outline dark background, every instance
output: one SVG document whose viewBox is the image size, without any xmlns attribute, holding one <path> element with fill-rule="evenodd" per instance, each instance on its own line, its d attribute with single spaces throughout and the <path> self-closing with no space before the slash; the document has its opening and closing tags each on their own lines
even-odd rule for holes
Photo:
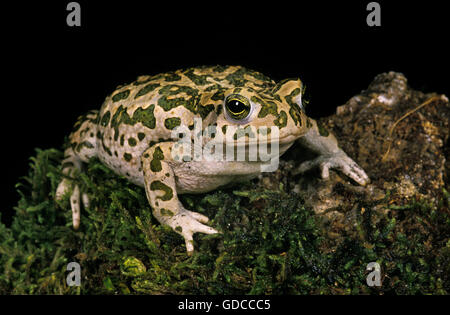
<svg viewBox="0 0 450 315">
<path fill-rule="evenodd" d="M 368 27 L 366 21 L 368 1 L 316 1 L 309 3 L 302 1 L 243 1 L 173 2 L 147 1 L 143 2 L 127 1 L 109 2 L 77 1 L 81 4 L 82 27 L 70 27 L 66 26 L 66 5 L 71 1 L 60 1 L 52 3 L 24 2 L 1 6 L 1 40 L 3 85 L 1 109 L 1 126 L 3 162 L 1 203 L 2 221 L 8 224 L 18 199 L 14 186 L 28 171 L 28 158 L 34 154 L 34 148 L 60 148 L 65 136 L 69 134 L 77 117 L 89 109 L 99 108 L 106 95 L 112 92 L 117 85 L 133 81 L 138 75 L 158 73 L 203 64 L 239 64 L 259 71 L 277 80 L 289 77 L 300 77 L 306 85 L 311 98 L 308 114 L 315 118 L 332 114 L 337 105 L 344 104 L 349 98 L 367 87 L 376 74 L 392 70 L 405 73 L 411 87 L 428 92 L 449 93 L 447 76 L 449 72 L 448 31 L 448 14 L 439 1 L 380 1 L 382 27 Z"/>
</svg>

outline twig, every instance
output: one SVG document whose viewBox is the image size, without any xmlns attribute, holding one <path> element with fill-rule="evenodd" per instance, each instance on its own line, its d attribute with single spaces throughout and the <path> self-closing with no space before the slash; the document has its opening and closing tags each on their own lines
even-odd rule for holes
<svg viewBox="0 0 450 315">
<path fill-rule="evenodd" d="M 393 141 L 391 137 L 392 137 L 392 135 L 393 131 L 399 122 L 413 113 L 417 111 L 421 108 L 435 101 L 443 99 L 446 100 L 446 96 L 440 95 L 442 96 L 434 96 L 428 99 L 424 102 L 415 108 L 409 111 L 400 118 L 394 123 L 390 129 L 388 136 L 389 142 L 388 148 L 386 152 L 383 156 L 382 159 L 383 163 L 386 160 L 391 148 L 391 145 Z"/>
</svg>

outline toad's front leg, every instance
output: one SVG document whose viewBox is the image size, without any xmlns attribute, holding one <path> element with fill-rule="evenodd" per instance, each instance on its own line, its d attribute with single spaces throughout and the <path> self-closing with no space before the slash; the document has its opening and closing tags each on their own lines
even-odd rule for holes
<svg viewBox="0 0 450 315">
<path fill-rule="evenodd" d="M 320 156 L 313 160 L 304 162 L 294 171 L 294 175 L 304 172 L 314 167 L 320 166 L 321 174 L 324 179 L 329 178 L 329 169 L 333 168 L 337 169 L 354 180 L 361 185 L 367 185 L 370 181 L 364 170 L 341 149 L 338 146 L 336 138 L 329 132 L 325 130 L 319 130 L 317 124 L 314 120 L 310 119 L 312 126 L 309 130 L 303 137 L 299 139 L 300 143 L 313 151 L 320 154 Z"/>
<path fill-rule="evenodd" d="M 204 224 L 209 220 L 206 216 L 185 209 L 177 197 L 175 176 L 172 168 L 169 162 L 180 163 L 173 161 L 171 154 L 172 146 L 175 142 L 165 142 L 156 144 L 145 151 L 141 158 L 142 167 L 144 175 L 145 191 L 150 204 L 153 209 L 153 214 L 160 223 L 168 225 L 185 239 L 187 253 L 191 255 L 194 249 L 193 240 L 193 234 L 198 232 L 209 234 L 219 233 L 216 230 Z"/>
</svg>

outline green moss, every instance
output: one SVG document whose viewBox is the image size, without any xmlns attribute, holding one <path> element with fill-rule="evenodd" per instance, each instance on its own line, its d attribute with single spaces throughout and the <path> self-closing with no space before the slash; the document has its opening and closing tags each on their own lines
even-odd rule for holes
<svg viewBox="0 0 450 315">
<path fill-rule="evenodd" d="M 425 201 L 414 201 L 403 207 L 391 210 L 388 216 L 372 210 L 377 204 L 360 203 L 366 210 L 358 216 L 357 236 L 345 236 L 342 242 L 334 244 L 324 224 L 310 209 L 306 208 L 297 194 L 284 191 L 282 186 L 277 190 L 269 191 L 254 183 L 245 184 L 200 195 L 182 195 L 181 200 L 186 208 L 205 214 L 211 219 L 210 224 L 223 233 L 214 235 L 194 234 L 196 252 L 190 258 L 186 255 L 184 241 L 176 232 L 159 224 L 153 217 L 143 189 L 114 174 L 96 159 L 90 161 L 84 174 L 76 174 L 74 180 L 91 198 L 91 208 L 82 210 L 81 226 L 78 231 L 72 230 L 68 196 L 60 203 L 55 202 L 55 190 L 61 178 L 60 162 L 64 156 L 59 150 L 38 151 L 32 158 L 28 175 L 17 185 L 20 195 L 11 226 L 0 225 L 0 294 L 167 294 L 448 294 L 450 290 L 450 267 L 449 197 L 445 190 L 439 207 L 433 207 Z M 373 261 L 380 263 L 383 277 L 381 288 L 371 288 L 366 285 L 366 265 Z M 81 287 L 69 287 L 65 284 L 67 264 L 73 260 L 81 264 Z"/>
<path fill-rule="evenodd" d="M 121 267 L 121 271 L 124 275 L 132 277 L 137 277 L 145 274 L 146 270 L 146 268 L 144 264 L 138 259 L 134 257 L 126 257 L 128 258 L 124 258 L 123 262 L 120 267 Z"/>
</svg>

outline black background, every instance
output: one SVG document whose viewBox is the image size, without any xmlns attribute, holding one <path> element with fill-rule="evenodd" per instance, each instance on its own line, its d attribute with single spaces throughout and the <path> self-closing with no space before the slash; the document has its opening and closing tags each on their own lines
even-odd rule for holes
<svg viewBox="0 0 450 315">
<path fill-rule="evenodd" d="M 448 13 L 439 1 L 380 1 L 382 27 L 370 27 L 366 25 L 367 1 L 243 1 L 163 1 L 120 1 L 116 2 L 80 1 L 82 21 L 81 27 L 68 27 L 66 21 L 68 1 L 17 3 L 13 5 L 1 5 L 1 15 L 3 76 L 1 109 L 2 183 L 1 209 L 3 222 L 9 223 L 18 198 L 14 185 L 27 171 L 29 158 L 37 147 L 44 149 L 53 147 L 60 148 L 65 136 L 69 134 L 76 118 L 87 110 L 99 108 L 105 96 L 113 91 L 117 85 L 133 81 L 138 75 L 158 73 L 203 64 L 239 64 L 259 71 L 277 80 L 289 77 L 301 77 L 312 97 L 308 113 L 312 118 L 332 114 L 335 107 L 344 103 L 352 96 L 366 88 L 376 74 L 392 70 L 404 73 L 412 87 L 427 92 L 449 93 L 447 76 L 449 72 L 448 31 Z"/>
</svg>

